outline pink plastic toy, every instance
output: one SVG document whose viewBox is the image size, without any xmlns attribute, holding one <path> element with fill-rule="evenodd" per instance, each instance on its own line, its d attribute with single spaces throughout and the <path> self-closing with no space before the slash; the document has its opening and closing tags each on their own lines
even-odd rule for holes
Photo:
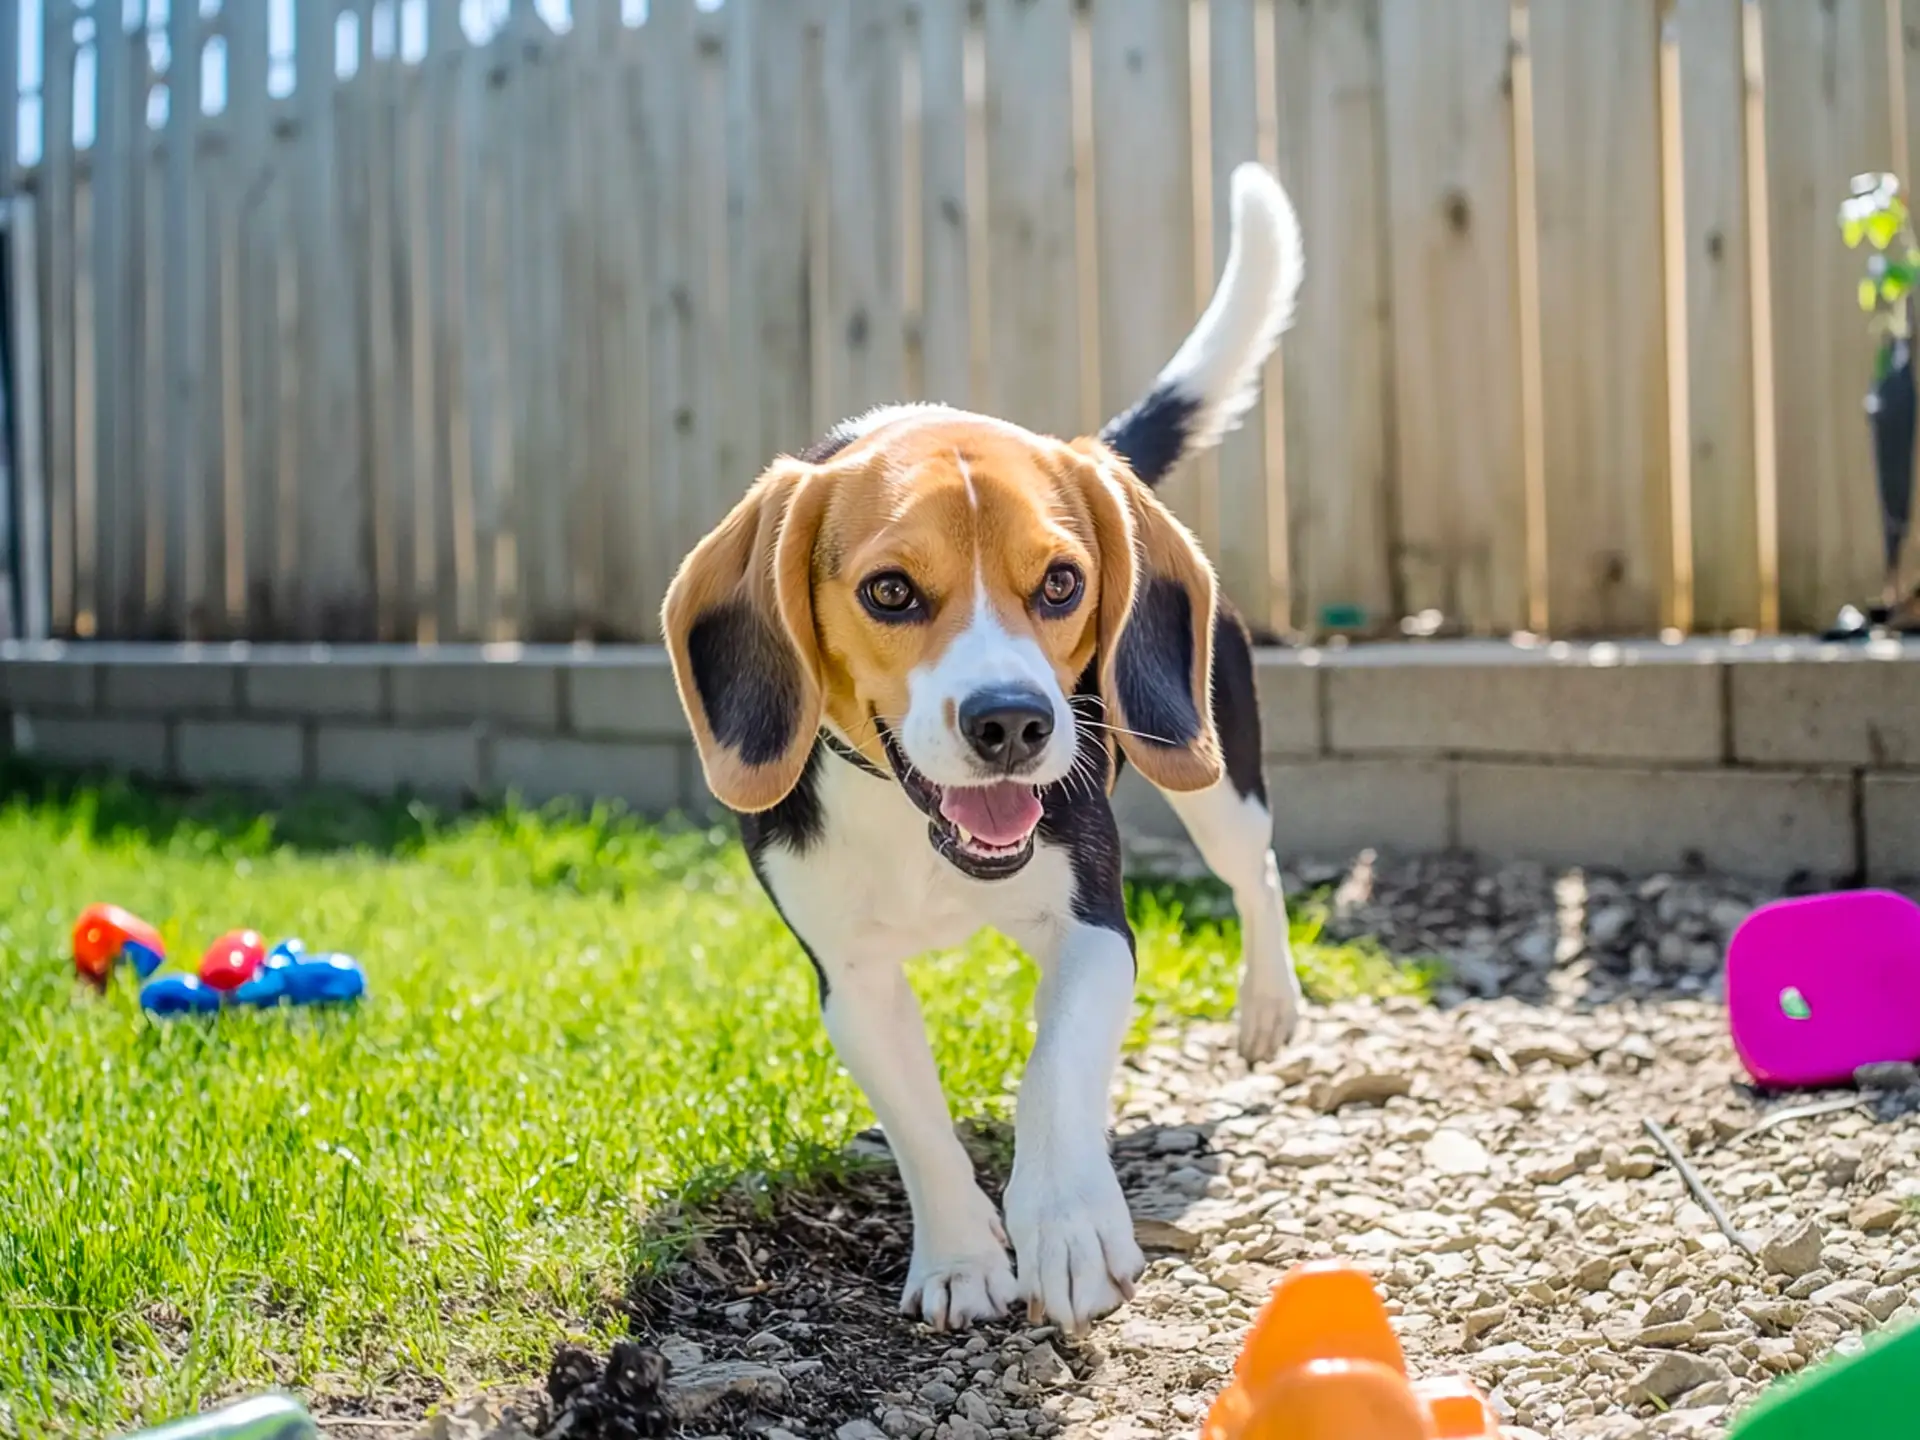
<svg viewBox="0 0 1920 1440">
<path fill-rule="evenodd" d="M 1756 909 L 1734 932 L 1727 956 L 1726 993 L 1733 1041 L 1743 1063 L 1758 1083 L 1775 1088 L 1848 1084 L 1858 1066 L 1879 1062 L 1920 1060 L 1920 905 L 1890 891 L 1860 890 L 1776 901 Z"/>
</svg>

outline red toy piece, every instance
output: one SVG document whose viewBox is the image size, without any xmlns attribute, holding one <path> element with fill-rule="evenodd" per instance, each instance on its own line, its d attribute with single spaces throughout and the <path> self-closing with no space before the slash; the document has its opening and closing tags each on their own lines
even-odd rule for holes
<svg viewBox="0 0 1920 1440">
<path fill-rule="evenodd" d="M 105 985 L 116 963 L 123 958 L 134 964 L 142 979 L 158 968 L 165 955 L 164 945 L 155 927 L 126 910 L 112 904 L 97 904 L 87 907 L 78 918 L 73 933 L 73 959 L 78 973 L 96 984 Z"/>
<path fill-rule="evenodd" d="M 198 973 L 202 982 L 216 991 L 233 991 L 254 978 L 264 963 L 267 949 L 260 933 L 249 929 L 229 932 L 214 942 L 202 957 Z"/>
</svg>

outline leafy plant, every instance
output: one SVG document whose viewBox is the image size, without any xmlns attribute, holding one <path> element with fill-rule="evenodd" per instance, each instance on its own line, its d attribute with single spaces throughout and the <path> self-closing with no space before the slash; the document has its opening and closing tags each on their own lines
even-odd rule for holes
<svg viewBox="0 0 1920 1440">
<path fill-rule="evenodd" d="M 1899 180 L 1889 173 L 1868 173 L 1852 178 L 1849 198 L 1840 205 L 1839 221 L 1844 241 L 1850 249 L 1858 249 L 1863 243 L 1871 247 L 1858 289 L 1859 305 L 1886 340 L 1910 340 L 1912 329 L 1911 297 L 1920 275 L 1920 240 L 1916 239 L 1909 208 L 1901 196 Z M 1882 366 L 1891 361 L 1892 344 L 1882 345 Z"/>
<path fill-rule="evenodd" d="M 1871 430 L 1883 532 L 1884 576 L 1882 602 L 1871 615 L 1874 624 L 1896 623 L 1901 629 L 1920 628 L 1920 591 L 1904 604 L 1899 598 L 1901 558 L 1912 512 L 1915 431 L 1920 417 L 1913 377 L 1913 291 L 1920 274 L 1920 247 L 1897 178 L 1884 172 L 1855 176 L 1838 215 L 1843 238 L 1850 250 L 1869 245 L 1865 275 L 1858 287 L 1859 302 L 1878 336 L 1872 382 L 1864 405 Z M 1858 613 L 1847 608 L 1839 628 L 1849 635 L 1866 634 Z"/>
</svg>

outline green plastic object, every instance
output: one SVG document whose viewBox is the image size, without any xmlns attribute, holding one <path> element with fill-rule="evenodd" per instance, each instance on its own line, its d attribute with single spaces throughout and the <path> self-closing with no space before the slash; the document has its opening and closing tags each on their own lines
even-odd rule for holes
<svg viewBox="0 0 1920 1440">
<path fill-rule="evenodd" d="M 294 1398 L 281 1392 L 267 1392 L 206 1412 L 135 1433 L 125 1440 L 318 1440 L 317 1426 L 308 1411 Z"/>
<path fill-rule="evenodd" d="M 1910 1440 L 1920 1426 L 1920 1323 L 1868 1343 L 1860 1353 L 1829 1359 L 1794 1379 L 1776 1384 L 1736 1423 L 1728 1440 Z"/>
</svg>

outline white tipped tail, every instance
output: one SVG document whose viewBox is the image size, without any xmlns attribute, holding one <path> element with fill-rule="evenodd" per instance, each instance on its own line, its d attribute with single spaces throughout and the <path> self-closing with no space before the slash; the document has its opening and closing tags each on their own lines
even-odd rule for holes
<svg viewBox="0 0 1920 1440">
<path fill-rule="evenodd" d="M 1142 480 L 1153 484 L 1184 457 L 1212 446 L 1237 426 L 1257 398 L 1262 367 L 1291 321 L 1304 267 L 1303 247 L 1296 214 L 1282 186 L 1265 167 L 1249 161 L 1235 168 L 1231 177 L 1231 234 L 1227 259 L 1216 290 L 1198 322 L 1139 403 L 1104 427 L 1102 438 L 1128 461 Z"/>
</svg>

